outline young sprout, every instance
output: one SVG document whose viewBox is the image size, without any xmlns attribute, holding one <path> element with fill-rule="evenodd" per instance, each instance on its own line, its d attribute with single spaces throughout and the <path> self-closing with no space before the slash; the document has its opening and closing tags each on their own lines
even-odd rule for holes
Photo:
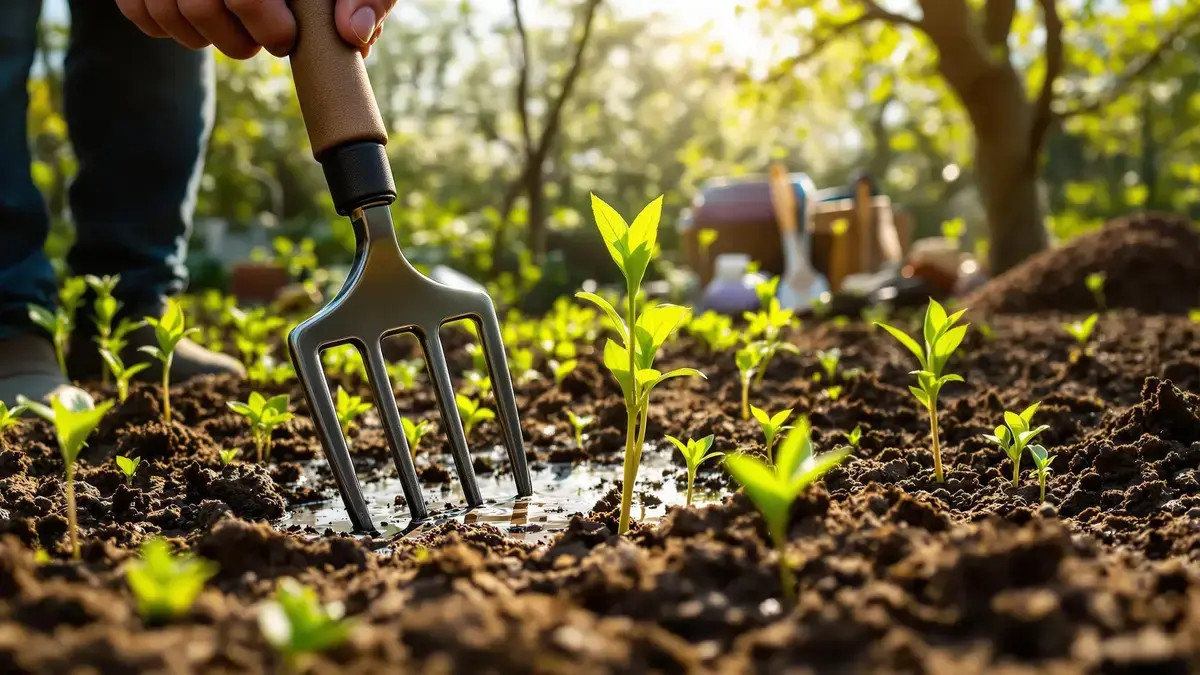
<svg viewBox="0 0 1200 675">
<path fill-rule="evenodd" d="M 941 227 L 942 236 L 948 240 L 955 249 L 959 248 L 961 237 L 965 231 L 965 221 L 961 218 L 956 218 L 942 222 Z"/>
<path fill-rule="evenodd" d="M 9 430 L 14 428 L 20 425 L 20 417 L 28 407 L 24 405 L 16 405 L 10 409 L 5 403 L 0 402 L 0 440 L 2 440 Z"/>
<path fill-rule="evenodd" d="M 1104 290 L 1106 279 L 1106 274 L 1101 271 L 1088 274 L 1085 278 L 1085 283 L 1087 288 L 1092 295 L 1096 302 L 1098 309 L 1102 312 L 1106 311 L 1106 300 Z"/>
<path fill-rule="evenodd" d="M 738 369 L 741 386 L 741 415 L 743 420 L 749 419 L 750 413 L 749 394 L 755 375 L 761 367 L 765 353 L 759 343 L 752 343 L 744 346 L 735 353 L 735 363 Z"/>
<path fill-rule="evenodd" d="M 937 415 L 937 400 L 941 389 L 947 382 L 963 382 L 962 376 L 951 373 L 943 374 L 946 363 L 963 340 L 969 324 L 953 326 L 967 309 L 960 310 L 948 316 L 942 306 L 931 298 L 925 316 L 923 327 L 924 349 L 905 332 L 886 324 L 876 324 L 886 330 L 917 357 L 921 369 L 912 373 L 917 377 L 918 386 L 910 386 L 910 392 L 928 410 L 936 479 L 939 483 L 944 481 L 940 451 Z"/>
<path fill-rule="evenodd" d="M 223 449 L 218 451 L 219 453 L 220 461 L 222 466 L 226 466 L 232 463 L 236 457 L 240 454 L 240 450 L 235 448 Z"/>
<path fill-rule="evenodd" d="M 66 353 L 71 334 L 75 326 L 75 314 L 86 288 L 86 282 L 81 277 L 72 277 L 67 279 L 59 293 L 57 308 L 53 311 L 41 306 L 31 304 L 27 306 L 30 320 L 50 334 L 55 350 L 57 360 L 61 371 L 66 374 Z"/>
<path fill-rule="evenodd" d="M 115 403 L 111 401 L 103 402 L 95 407 L 78 410 L 66 407 L 57 397 L 52 397 L 49 406 L 40 403 L 22 399 L 22 403 L 39 416 L 53 424 L 64 463 L 64 487 L 67 509 L 68 530 L 72 555 L 75 559 L 79 559 L 79 547 L 77 529 L 77 517 L 74 488 L 75 464 L 80 453 L 86 445 L 86 439 L 94 430 L 102 418 Z"/>
<path fill-rule="evenodd" d="M 99 353 L 107 367 L 107 372 L 111 374 L 115 383 L 118 401 L 124 403 L 128 397 L 131 380 L 137 374 L 148 367 L 148 363 L 139 363 L 126 367 L 120 357 L 106 348 L 100 348 Z"/>
<path fill-rule="evenodd" d="M 96 342 L 101 349 L 107 349 L 113 333 L 113 322 L 122 304 L 112 295 L 119 280 L 119 275 L 115 276 L 106 275 L 102 277 L 87 275 L 83 278 L 95 294 L 93 319 L 97 330 Z M 102 381 L 107 382 L 110 372 L 106 362 L 106 366 L 102 374 Z"/>
<path fill-rule="evenodd" d="M 850 433 L 843 435 L 852 448 L 858 448 L 861 441 L 862 433 L 861 425 L 857 425 Z"/>
<path fill-rule="evenodd" d="M 219 570 L 214 562 L 187 553 L 173 554 L 170 545 L 162 538 L 156 537 L 146 541 L 141 545 L 139 558 L 128 565 L 125 571 L 126 580 L 137 601 L 139 613 L 147 623 L 160 623 L 181 617 L 187 613 L 206 584 Z"/>
<path fill-rule="evenodd" d="M 666 435 L 666 439 L 674 445 L 684 457 L 687 467 L 687 486 L 685 506 L 690 506 L 692 502 L 694 481 L 699 466 L 705 461 L 723 456 L 722 452 L 709 452 L 715 438 L 713 434 L 700 439 L 688 439 L 685 443 L 672 435 Z"/>
<path fill-rule="evenodd" d="M 595 293 L 579 292 L 576 297 L 588 300 L 601 309 L 619 340 L 607 339 L 602 358 L 621 388 L 627 413 L 626 442 L 623 471 L 622 496 L 617 535 L 626 533 L 629 527 L 634 487 L 644 445 L 650 393 L 658 384 L 675 377 L 704 375 L 694 368 L 681 368 L 664 373 L 652 367 L 656 354 L 684 320 L 690 310 L 677 305 L 638 303 L 641 284 L 657 248 L 657 238 L 662 206 L 662 196 L 643 209 L 630 225 L 609 205 L 592 194 L 592 207 L 595 220 L 610 255 L 621 271 L 625 281 L 626 318 L 622 317 L 608 301 Z"/>
<path fill-rule="evenodd" d="M 779 571 L 782 590 L 786 598 L 794 598 L 794 578 L 786 551 L 788 520 L 791 505 L 802 492 L 845 458 L 850 452 L 849 448 L 843 448 L 816 456 L 812 454 L 811 428 L 806 417 L 802 416 L 798 425 L 789 432 L 781 447 L 777 461 L 773 467 L 750 455 L 737 454 L 726 457 L 725 463 L 730 473 L 760 510 L 779 558 Z"/>
<path fill-rule="evenodd" d="M 996 427 L 993 434 L 983 435 L 986 439 L 1002 448 L 1013 463 L 1013 474 L 1012 483 L 1014 488 L 1018 487 L 1021 457 L 1030 440 L 1039 434 L 1049 429 L 1049 425 L 1041 425 L 1035 428 L 1031 426 L 1031 418 L 1041 403 L 1034 403 L 1019 414 L 1006 411 L 1004 415 L 1004 424 Z"/>
<path fill-rule="evenodd" d="M 550 360 L 549 365 L 552 369 L 555 385 L 560 388 L 565 378 L 577 368 L 577 359 L 569 359 L 561 362 L 554 360 Z"/>
<path fill-rule="evenodd" d="M 841 385 L 835 385 L 827 388 L 825 391 L 826 396 L 831 400 L 835 401 L 839 399 L 843 389 Z"/>
<path fill-rule="evenodd" d="M 1069 323 L 1063 324 L 1064 330 L 1076 339 L 1079 351 L 1076 353 L 1088 354 L 1092 351 L 1088 344 L 1098 318 L 1098 314 L 1093 313 L 1081 321 L 1076 321 Z"/>
<path fill-rule="evenodd" d="M 824 372 L 827 381 L 832 383 L 836 379 L 837 369 L 841 356 L 840 349 L 835 347 L 828 350 L 818 350 L 816 354 L 819 362 Z"/>
<path fill-rule="evenodd" d="M 127 456 L 121 456 L 119 455 L 115 457 L 115 462 L 120 471 L 126 476 L 126 485 L 131 485 L 133 479 L 141 461 L 141 457 L 135 457 L 131 458 Z"/>
<path fill-rule="evenodd" d="M 183 310 L 179 303 L 173 299 L 168 299 L 166 310 L 162 318 L 146 317 L 145 321 L 154 328 L 157 345 L 147 345 L 140 347 L 140 351 L 150 355 L 162 363 L 162 374 L 163 420 L 169 425 L 171 421 L 169 386 L 170 372 L 175 349 L 180 342 L 190 334 L 199 332 L 198 328 L 186 328 Z"/>
<path fill-rule="evenodd" d="M 761 409 L 754 406 L 749 406 L 754 417 L 759 423 L 765 438 L 765 450 L 769 465 L 775 465 L 772 452 L 775 441 L 780 433 L 791 428 L 785 425 L 793 411 L 789 408 L 772 415 Z"/>
<path fill-rule="evenodd" d="M 717 239 L 720 233 L 716 230 L 711 228 L 703 228 L 697 234 L 697 241 L 699 250 L 702 257 L 706 257 L 711 246 Z"/>
<path fill-rule="evenodd" d="M 768 281 L 758 284 L 755 290 L 763 309 L 755 313 L 747 312 L 743 316 L 749 323 L 746 329 L 746 335 L 762 344 L 763 353 L 762 360 L 754 380 L 756 384 L 762 381 L 769 364 L 777 352 L 781 350 L 798 354 L 798 347 L 784 340 L 784 330 L 792 321 L 795 311 L 782 309 L 776 293 L 780 277 L 774 277 Z"/>
<path fill-rule="evenodd" d="M 295 673 L 299 671 L 301 659 L 307 655 L 324 651 L 342 644 L 349 636 L 353 624 L 344 617 L 344 606 L 340 603 L 321 603 L 315 591 L 289 578 L 279 580 L 274 599 L 263 604 L 258 614 L 258 623 L 263 636 L 284 658 L 288 669 Z"/>
<path fill-rule="evenodd" d="M 576 415 L 573 411 L 567 410 L 566 414 L 569 420 L 573 430 L 573 436 L 577 447 L 582 448 L 582 441 L 583 429 L 593 421 L 593 416 L 582 416 Z"/>
<path fill-rule="evenodd" d="M 339 385 L 336 397 L 336 413 L 343 435 L 348 434 L 354 424 L 354 420 L 371 409 L 371 404 L 363 401 L 363 397 L 350 395 Z"/>
<path fill-rule="evenodd" d="M 989 342 L 994 339 L 994 332 L 990 324 L 981 321 L 977 326 L 978 332 Z"/>
<path fill-rule="evenodd" d="M 483 406 L 479 401 L 469 398 L 462 394 L 456 394 L 456 401 L 458 409 L 464 425 L 464 434 L 469 437 L 472 429 L 481 422 L 495 418 L 495 414 L 493 410 Z"/>
<path fill-rule="evenodd" d="M 430 423 L 426 420 L 415 423 L 406 417 L 402 417 L 401 420 L 404 433 L 409 446 L 410 452 L 415 460 L 419 444 L 424 437 L 431 429 Z"/>
<path fill-rule="evenodd" d="M 276 427 L 292 419 L 293 414 L 287 410 L 289 404 L 288 395 L 281 394 L 268 399 L 257 392 L 251 392 L 247 402 L 229 401 L 226 406 L 249 420 L 258 463 L 262 463 L 265 459 L 269 461 L 271 448 L 271 435 Z"/>
<path fill-rule="evenodd" d="M 414 388 L 417 377 L 420 371 L 420 360 L 403 360 L 395 363 L 387 363 L 387 369 L 389 376 L 393 381 L 397 382 L 402 389 L 410 389 Z"/>
<path fill-rule="evenodd" d="M 1195 323 L 1200 323 L 1200 308 L 1189 310 L 1188 316 L 1190 322 Z"/>
<path fill-rule="evenodd" d="M 1040 490 L 1040 495 L 1039 499 L 1040 503 L 1045 503 L 1046 484 L 1047 478 L 1050 472 L 1050 465 L 1053 461 L 1054 457 L 1048 455 L 1047 450 L 1042 446 L 1038 444 L 1033 444 L 1028 447 L 1036 467 L 1033 471 L 1039 480 Z"/>
<path fill-rule="evenodd" d="M 739 333 L 733 329 L 731 317 L 709 310 L 689 320 L 686 327 L 689 334 L 703 341 L 711 354 L 722 353 L 732 348 L 739 341 Z"/>
</svg>

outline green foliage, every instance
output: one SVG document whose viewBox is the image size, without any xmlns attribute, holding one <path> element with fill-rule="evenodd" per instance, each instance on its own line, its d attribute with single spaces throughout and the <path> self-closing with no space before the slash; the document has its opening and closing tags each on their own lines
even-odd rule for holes
<svg viewBox="0 0 1200 675">
<path fill-rule="evenodd" d="M 292 419 L 294 415 L 288 411 L 289 395 L 281 394 L 268 399 L 257 392 L 252 392 L 246 402 L 228 401 L 227 406 L 247 419 L 251 426 L 251 432 L 256 451 L 257 462 L 270 461 L 271 437 L 274 429 Z"/>
<path fill-rule="evenodd" d="M 827 387 L 824 393 L 831 400 L 835 400 L 835 401 L 839 399 L 843 389 L 842 385 L 835 385 L 833 386 Z"/>
<path fill-rule="evenodd" d="M 573 431 L 573 436 L 577 447 L 582 448 L 582 442 L 583 430 L 594 421 L 594 417 L 589 415 L 576 415 L 573 411 L 567 410 L 566 413 Z"/>
<path fill-rule="evenodd" d="M 1106 301 L 1104 291 L 1106 279 L 1106 274 L 1103 272 L 1094 272 L 1086 276 L 1085 281 L 1086 286 L 1096 301 L 1099 312 L 1106 312 Z"/>
<path fill-rule="evenodd" d="M 169 425 L 171 421 L 171 414 L 169 390 L 170 371 L 175 350 L 179 343 L 189 335 L 200 331 L 196 328 L 186 328 L 182 307 L 173 299 L 168 299 L 166 309 L 161 318 L 145 317 L 146 323 L 153 326 L 157 345 L 148 345 L 140 347 L 141 351 L 160 361 L 162 365 L 162 381 L 163 419 Z"/>
<path fill-rule="evenodd" d="M 755 375 L 755 383 L 761 382 L 771 361 L 780 350 L 798 354 L 798 349 L 792 344 L 785 341 L 785 329 L 793 322 L 794 310 L 783 309 L 776 295 L 780 277 L 775 277 L 757 285 L 755 291 L 763 308 L 756 312 L 745 312 L 744 317 L 748 323 L 745 332 L 744 339 L 747 345 L 755 345 L 762 353 L 762 358 Z"/>
<path fill-rule="evenodd" d="M 119 281 L 119 275 L 109 275 L 101 276 L 87 275 L 83 278 L 95 295 L 93 319 L 95 323 L 97 331 L 96 341 L 100 349 L 114 350 L 111 342 L 113 335 L 114 321 L 122 304 L 112 295 L 114 290 Z M 102 377 L 106 382 L 110 372 L 107 363 Z M 118 345 L 115 350 L 118 354 L 124 345 Z"/>
<path fill-rule="evenodd" d="M 739 379 L 741 386 L 741 415 L 743 420 L 749 419 L 751 408 L 749 401 L 750 390 L 757 372 L 762 368 L 765 355 L 765 351 L 760 343 L 751 343 L 745 345 L 735 353 L 735 364 L 739 372 Z"/>
<path fill-rule="evenodd" d="M 66 375 L 66 355 L 71 333 L 74 329 L 76 312 L 86 289 L 86 283 L 82 277 L 68 277 L 59 292 L 58 303 L 54 311 L 38 305 L 27 305 L 30 320 L 50 334 L 61 371 Z"/>
<path fill-rule="evenodd" d="M 348 434 L 357 418 L 371 409 L 371 403 L 363 401 L 363 397 L 350 395 L 339 385 L 336 396 L 336 413 L 343 435 Z"/>
<path fill-rule="evenodd" d="M 561 388 L 563 382 L 566 377 L 574 371 L 578 363 L 576 359 L 570 359 L 560 362 L 552 359 L 549 363 L 552 370 L 555 386 Z"/>
<path fill-rule="evenodd" d="M 240 454 L 240 450 L 235 448 L 231 448 L 229 449 L 223 449 L 218 451 L 220 460 L 222 466 L 226 466 L 232 463 L 236 457 Z"/>
<path fill-rule="evenodd" d="M 610 255 L 624 276 L 627 304 L 627 322 L 608 301 L 593 292 L 578 292 L 576 296 L 593 303 L 603 312 L 611 329 L 620 337 L 620 343 L 610 338 L 606 341 L 603 356 L 605 366 L 612 372 L 622 391 L 627 412 L 627 438 L 624 461 L 622 501 L 617 534 L 628 532 L 634 485 L 644 445 L 650 393 L 655 386 L 671 378 L 704 375 L 693 368 L 681 368 L 665 373 L 653 368 L 654 357 L 689 313 L 687 308 L 669 304 L 639 307 L 637 300 L 641 284 L 656 250 L 663 197 L 656 199 L 643 209 L 630 225 L 609 205 L 593 194 L 591 198 L 594 219 Z"/>
<path fill-rule="evenodd" d="M 731 474 L 762 513 L 768 531 L 779 556 L 781 586 L 785 597 L 794 598 L 794 579 L 786 552 L 788 517 L 791 505 L 801 493 L 831 469 L 841 463 L 850 452 L 845 448 L 814 456 L 811 439 L 811 427 L 807 418 L 802 416 L 799 423 L 789 433 L 781 447 L 778 459 L 773 466 L 749 455 L 737 454 L 726 457 L 725 464 Z"/>
<path fill-rule="evenodd" d="M 1200 309 L 1191 309 L 1188 314 L 1189 320 L 1193 323 L 1200 323 Z"/>
<path fill-rule="evenodd" d="M 131 457 L 119 455 L 115 457 L 115 462 L 118 468 L 125 476 L 127 485 L 131 485 L 132 481 L 141 462 L 141 457 Z"/>
<path fill-rule="evenodd" d="M 862 437 L 862 430 L 861 425 L 857 425 L 850 433 L 844 435 L 851 447 L 858 448 Z"/>
<path fill-rule="evenodd" d="M 426 419 L 415 423 L 405 416 L 401 418 L 403 431 L 406 439 L 409 446 L 410 452 L 415 459 L 419 446 L 422 440 L 431 430 L 431 425 Z"/>
<path fill-rule="evenodd" d="M 1045 502 L 1046 483 L 1050 470 L 1050 465 L 1055 457 L 1049 456 L 1047 450 L 1041 445 L 1037 444 L 1033 444 L 1028 446 L 1031 456 L 1035 464 L 1035 468 L 1033 471 L 1038 479 L 1040 488 L 1040 495 L 1039 499 L 1041 503 Z"/>
<path fill-rule="evenodd" d="M 403 389 L 411 389 L 415 387 L 416 381 L 421 369 L 420 360 L 403 360 L 393 363 L 387 363 L 387 370 L 390 378 L 395 382 Z"/>
<path fill-rule="evenodd" d="M 954 374 L 943 374 L 946 363 L 964 339 L 969 324 L 954 325 L 967 309 L 963 309 L 948 316 L 942 306 L 931 298 L 925 316 L 923 326 L 924 348 L 903 331 L 886 324 L 878 324 L 916 356 L 921 368 L 913 373 L 917 378 L 918 385 L 909 387 L 912 394 L 928 411 L 930 418 L 930 428 L 935 466 L 935 477 L 940 482 L 945 481 L 942 468 L 937 420 L 937 400 L 941 389 L 947 382 L 963 382 L 961 376 Z"/>
<path fill-rule="evenodd" d="M 127 367 L 116 353 L 102 347 L 99 353 L 107 367 L 107 371 L 113 378 L 116 388 L 118 401 L 123 403 L 128 397 L 131 380 L 140 372 L 149 367 L 149 363 L 142 362 Z M 111 337 L 108 343 L 111 344 Z"/>
<path fill-rule="evenodd" d="M 0 401 L 0 439 L 4 438 L 8 431 L 20 425 L 21 422 L 20 417 L 26 410 L 28 406 L 22 405 L 15 405 L 11 409 L 4 403 Z"/>
<path fill-rule="evenodd" d="M 1013 464 L 1013 473 L 1012 484 L 1014 488 L 1019 485 L 1020 466 L 1021 458 L 1028 443 L 1037 435 L 1049 429 L 1049 425 L 1031 426 L 1031 419 L 1041 402 L 1031 405 L 1019 414 L 1006 411 L 1004 415 L 1004 424 L 997 426 L 993 434 L 984 435 L 984 438 L 1003 449 Z"/>
<path fill-rule="evenodd" d="M 703 342 L 712 354 L 719 354 L 733 348 L 738 342 L 740 338 L 738 332 L 733 329 L 733 319 L 728 316 L 709 310 L 689 320 L 686 328 L 689 334 Z"/>
<path fill-rule="evenodd" d="M 964 220 L 961 218 L 955 218 L 950 220 L 944 221 L 941 225 L 941 235 L 949 241 L 954 248 L 959 248 L 961 238 L 966 229 Z"/>
<path fill-rule="evenodd" d="M 759 423 L 765 438 L 765 451 L 769 464 L 774 465 L 773 448 L 775 441 L 780 433 L 791 428 L 785 424 L 793 411 L 789 408 L 772 415 L 761 409 L 754 406 L 749 406 L 754 417 Z"/>
<path fill-rule="evenodd" d="M 841 350 L 835 347 L 828 350 L 818 350 L 816 353 L 818 360 L 828 382 L 832 383 L 836 379 L 837 373 L 837 369 L 841 356 Z"/>
<path fill-rule="evenodd" d="M 478 400 L 472 399 L 460 393 L 456 395 L 456 402 L 464 427 L 464 432 L 468 438 L 473 428 L 480 423 L 487 420 L 491 420 L 495 418 L 495 412 L 489 408 L 483 406 Z"/>
<path fill-rule="evenodd" d="M 702 257 L 707 256 L 711 245 L 718 239 L 719 231 L 709 228 L 703 228 L 697 234 L 697 240 L 700 253 Z"/>
<path fill-rule="evenodd" d="M 147 540 L 141 545 L 139 558 L 127 565 L 125 572 L 126 580 L 137 601 L 138 611 L 146 622 L 157 624 L 185 616 L 207 583 L 218 572 L 218 566 L 213 562 L 187 553 L 173 554 L 170 546 L 164 539 L 155 537 Z"/>
<path fill-rule="evenodd" d="M 322 351 L 322 364 L 324 369 L 331 377 L 340 378 L 347 378 L 356 377 L 360 379 L 367 379 L 366 366 L 358 349 L 353 344 L 345 344 L 328 348 Z"/>
<path fill-rule="evenodd" d="M 275 364 L 270 356 L 276 341 L 272 339 L 286 326 L 287 322 L 280 316 L 269 314 L 266 308 L 260 307 L 244 310 L 235 306 L 231 306 L 223 310 L 234 327 L 233 338 L 248 377 L 252 383 L 262 385 L 288 379 L 295 371 L 290 372 L 280 364 Z"/>
<path fill-rule="evenodd" d="M 299 659 L 305 655 L 322 652 L 340 645 L 349 637 L 353 624 L 344 617 L 344 607 L 339 603 L 321 603 L 315 591 L 289 578 L 279 580 L 274 599 L 263 604 L 258 615 L 260 629 L 264 637 L 286 660 L 290 669 L 297 669 Z"/>
<path fill-rule="evenodd" d="M 709 452 L 715 440 L 714 435 L 709 435 L 700 439 L 688 439 L 686 443 L 671 435 L 666 435 L 666 439 L 676 447 L 685 459 L 688 475 L 686 498 L 685 506 L 690 506 L 692 502 L 694 481 L 699 466 L 709 459 L 714 459 L 725 455 L 720 452 Z"/>
<path fill-rule="evenodd" d="M 61 456 L 63 457 L 65 480 L 64 488 L 67 506 L 68 529 L 73 558 L 79 559 L 79 548 L 77 528 L 77 517 L 74 488 L 75 464 L 80 453 L 87 444 L 86 440 L 115 402 L 107 401 L 93 407 L 76 410 L 65 406 L 56 396 L 50 400 L 50 406 L 22 398 L 21 403 L 37 415 L 50 422 L 54 427 Z"/>
<path fill-rule="evenodd" d="M 1084 319 L 1063 324 L 1063 329 L 1076 340 L 1077 346 L 1081 353 L 1088 354 L 1091 350 L 1088 344 L 1093 333 L 1098 318 L 1098 314 L 1094 313 Z"/>
</svg>

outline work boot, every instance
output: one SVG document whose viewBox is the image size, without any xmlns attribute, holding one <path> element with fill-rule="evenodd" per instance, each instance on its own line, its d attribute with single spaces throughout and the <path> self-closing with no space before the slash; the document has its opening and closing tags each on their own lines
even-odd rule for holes
<svg viewBox="0 0 1200 675">
<path fill-rule="evenodd" d="M 177 345 L 173 355 L 170 378 L 172 384 L 180 383 L 198 375 L 245 374 L 245 369 L 239 361 L 231 356 L 210 350 L 185 337 Z M 92 381 L 101 379 L 103 362 L 93 333 L 81 330 L 72 335 L 67 360 L 68 371 L 76 381 Z M 131 332 L 126 336 L 127 344 L 120 357 L 126 367 L 144 362 L 149 365 L 134 378 L 146 381 L 160 381 L 162 376 L 162 363 L 139 349 L 143 346 L 158 346 L 153 326 L 146 325 Z"/>
<path fill-rule="evenodd" d="M 10 408 L 18 404 L 18 397 L 23 396 L 30 400 L 48 403 L 54 396 L 69 409 L 81 409 L 94 406 L 94 401 L 88 393 L 70 383 L 60 369 L 54 348 L 50 340 L 44 336 L 26 333 L 0 340 L 0 401 Z"/>
</svg>

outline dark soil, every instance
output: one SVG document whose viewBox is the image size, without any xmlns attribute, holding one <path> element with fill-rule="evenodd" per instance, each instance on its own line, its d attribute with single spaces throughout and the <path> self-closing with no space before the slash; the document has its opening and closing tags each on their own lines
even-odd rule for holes
<svg viewBox="0 0 1200 675">
<path fill-rule="evenodd" d="M 752 400 L 770 412 L 789 407 L 812 416 L 818 449 L 832 449 L 858 424 L 865 433 L 851 458 L 793 505 L 788 554 L 798 580 L 799 602 L 784 601 L 762 520 L 740 492 L 717 506 L 672 510 L 664 520 L 615 538 L 617 495 L 596 493 L 597 507 L 543 547 L 507 539 L 493 526 L 450 523 L 391 541 L 271 528 L 291 503 L 334 496 L 328 482 L 297 486 L 298 462 L 318 453 L 305 408 L 276 438 L 270 467 L 241 462 L 222 468 L 217 449 L 237 446 L 253 459 L 245 424 L 223 404 L 252 388 L 236 379 L 200 379 L 175 388 L 176 424 L 160 424 L 155 387 L 141 387 L 105 422 L 83 455 L 77 487 L 83 541 L 82 562 L 69 561 L 58 454 L 45 424 L 32 421 L 9 435 L 0 452 L 0 673 L 273 672 L 282 668 L 256 627 L 257 605 L 285 575 L 315 587 L 323 599 L 343 601 L 356 626 L 348 643 L 314 659 L 312 673 L 635 673 L 644 672 L 1183 673 L 1200 669 L 1200 346 L 1200 327 L 1181 318 L 1117 312 L 1100 318 L 1090 356 L 1072 357 L 1072 339 L 1059 326 L 1073 316 L 994 318 L 990 340 L 973 330 L 950 366 L 967 380 L 942 392 L 941 425 L 948 480 L 933 481 L 927 419 L 907 390 L 912 358 L 885 334 L 859 324 L 818 326 L 793 335 L 801 354 L 780 353 Z M 559 391 L 548 377 L 519 386 L 528 448 L 534 460 L 620 462 L 623 416 L 618 390 L 593 353 L 585 355 Z M 717 449 L 761 450 L 757 425 L 739 419 L 737 377 L 731 354 L 709 356 L 685 337 L 660 360 L 663 366 L 700 365 L 709 380 L 677 380 L 656 390 L 649 437 L 717 435 Z M 121 569 L 143 539 L 159 533 L 219 564 L 220 570 L 187 617 L 161 627 L 144 626 Z M 1018 410 L 1042 400 L 1035 420 L 1052 426 L 1040 439 L 1056 457 L 1043 506 L 1027 458 L 1019 487 L 1012 487 L 1009 459 L 982 439 L 1008 410 Z M 390 472 L 379 420 L 370 414 L 351 438 L 363 472 Z M 840 346 L 844 369 L 858 368 L 836 401 L 824 395 L 814 350 Z M 569 451 L 568 408 L 599 420 L 583 453 Z M 419 463 L 427 480 L 445 480 L 450 463 L 439 440 L 429 440 Z M 401 412 L 425 415 L 436 405 L 427 386 L 397 392 Z M 143 466 L 129 487 L 110 461 L 115 453 L 139 454 Z M 727 485 L 715 463 L 701 471 L 699 484 Z M 499 442 L 498 429 L 484 423 L 475 444 Z M 35 562 L 35 546 L 50 552 L 51 562 Z"/>
<path fill-rule="evenodd" d="M 1116 219 L 1097 231 L 1078 237 L 1031 258 L 1023 264 L 994 279 L 965 300 L 964 305 L 985 313 L 1024 314 L 1043 311 L 1086 312 L 1098 311 L 1097 301 L 1084 283 L 1088 274 L 1099 272 L 1106 275 L 1104 292 L 1106 308 L 1132 309 L 1147 313 L 1185 314 L 1200 307 L 1200 232 L 1190 220 L 1181 215 L 1154 213 Z"/>
</svg>

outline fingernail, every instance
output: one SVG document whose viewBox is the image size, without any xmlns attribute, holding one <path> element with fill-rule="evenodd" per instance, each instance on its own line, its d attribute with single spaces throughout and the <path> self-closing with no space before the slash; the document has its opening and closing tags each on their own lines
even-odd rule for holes
<svg viewBox="0 0 1200 675">
<path fill-rule="evenodd" d="M 368 6 L 363 6 L 353 13 L 350 23 L 351 29 L 362 44 L 367 44 L 375 31 L 376 15 L 373 9 Z"/>
</svg>

